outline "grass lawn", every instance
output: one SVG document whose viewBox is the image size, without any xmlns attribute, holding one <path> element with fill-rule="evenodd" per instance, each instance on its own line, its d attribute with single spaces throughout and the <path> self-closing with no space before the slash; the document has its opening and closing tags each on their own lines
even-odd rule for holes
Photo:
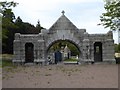
<svg viewBox="0 0 120 90">
<path fill-rule="evenodd" d="M 71 59 L 66 59 L 63 61 L 68 62 L 77 62 L 78 60 L 74 58 L 69 58 Z"/>
<path fill-rule="evenodd" d="M 13 68 L 12 59 L 13 55 L 9 54 L 1 54 L 0 57 L 0 67 L 10 66 L 11 67 L 12 66 Z"/>
<path fill-rule="evenodd" d="M 2 60 L 0 60 L 0 69 L 2 66 Z"/>
<path fill-rule="evenodd" d="M 13 67 L 12 61 L 8 60 L 2 60 L 2 67 L 4 67 L 8 66 Z"/>
</svg>

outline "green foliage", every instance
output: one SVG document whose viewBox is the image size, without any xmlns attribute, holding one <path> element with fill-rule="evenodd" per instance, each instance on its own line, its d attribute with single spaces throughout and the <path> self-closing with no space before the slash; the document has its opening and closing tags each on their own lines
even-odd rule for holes
<svg viewBox="0 0 120 90">
<path fill-rule="evenodd" d="M 120 53 L 120 44 L 115 44 L 115 51 L 116 53 Z"/>
<path fill-rule="evenodd" d="M 62 41 L 58 41 L 55 43 L 50 47 L 50 51 L 54 51 L 62 49 L 61 48 L 61 47 L 65 47 L 67 45 L 70 50 L 72 55 L 79 55 L 80 53 L 77 47 L 72 43 L 68 41 L 60 40 Z"/>
<path fill-rule="evenodd" d="M 108 27 L 112 30 L 120 30 L 120 1 L 118 0 L 105 0 L 105 4 L 104 7 L 106 11 L 106 13 L 103 13 L 101 17 L 100 15 L 101 24 L 99 25 L 103 25 L 105 28 L 109 28 Z"/>
<path fill-rule="evenodd" d="M 120 54 L 120 44 L 118 44 L 118 51 Z"/>
<path fill-rule="evenodd" d="M 79 60 L 71 58 L 69 58 L 71 59 L 67 59 L 63 60 L 66 61 L 75 62 Z"/>
<path fill-rule="evenodd" d="M 35 34 L 39 33 L 34 26 L 35 25 L 31 25 L 33 24 L 23 22 L 23 27 L 24 27 L 23 31 L 24 29 L 23 34 Z M 21 28 L 20 27 L 20 29 L 21 29 Z"/>
<path fill-rule="evenodd" d="M 0 40 L 2 40 L 2 16 L 0 14 Z"/>
<path fill-rule="evenodd" d="M 118 52 L 118 48 L 116 47 L 118 47 L 116 43 L 114 46 L 115 52 Z"/>
<path fill-rule="evenodd" d="M 16 7 L 17 4 L 19 4 L 13 1 L 9 2 L 6 1 L 2 1 L 4 2 L 0 2 L 1 7 L 3 10 L 7 9 L 11 7 Z"/>
<path fill-rule="evenodd" d="M 6 2 L 0 2 L 1 7 L 0 14 L 2 17 L 1 16 L 1 21 L 2 23 L 0 24 L 2 27 L 2 32 L 1 30 L 2 36 L 1 34 L 2 40 L 2 53 L 13 53 L 13 45 L 14 35 L 15 33 L 28 34 L 35 34 L 40 32 L 38 31 L 37 31 L 36 27 L 33 26 L 35 25 L 30 25 L 32 24 L 26 22 L 26 23 L 22 21 L 22 20 L 19 16 L 15 21 L 15 16 L 12 10 L 12 8 L 17 6 L 18 3 L 11 1 L 13 2 L 9 2 L 5 1 Z"/>
<path fill-rule="evenodd" d="M 11 29 L 14 29 L 16 27 L 13 22 L 13 21 L 15 18 L 14 13 L 12 11 L 11 7 L 14 7 L 18 4 L 14 2 L 10 2 L 4 1 L 6 2 L 0 2 L 1 8 L 0 13 L 2 16 L 2 40 L 3 46 L 6 46 L 6 43 L 5 45 L 7 38 L 8 40 L 8 35 Z"/>
<path fill-rule="evenodd" d="M 0 69 L 2 66 L 2 60 L 0 60 Z"/>
<path fill-rule="evenodd" d="M 37 32 L 38 30 L 40 34 L 41 33 L 41 29 L 43 29 L 43 27 L 41 27 L 39 19 L 38 22 L 36 26 Z"/>
<path fill-rule="evenodd" d="M 30 23 L 23 22 L 21 18 L 20 17 L 19 15 L 15 21 L 15 25 L 17 26 L 16 32 L 18 33 L 25 34 L 30 34 L 39 33 L 34 26 L 35 25 L 31 25 Z"/>
<path fill-rule="evenodd" d="M 15 20 L 14 12 L 13 14 L 12 9 L 7 9 L 5 10 L 4 10 L 2 14 L 3 14 L 3 19 L 6 18 L 11 22 L 13 22 L 14 18 Z"/>
<path fill-rule="evenodd" d="M 2 67 L 11 66 L 13 66 L 12 61 L 8 60 L 2 60 Z"/>
<path fill-rule="evenodd" d="M 1 58 L 2 56 L 2 60 L 0 60 L 0 63 L 2 63 L 2 67 L 10 66 L 11 68 L 11 66 L 14 67 L 12 63 L 12 59 L 13 55 L 9 54 L 3 54 L 1 55 L 0 56 Z"/>
</svg>

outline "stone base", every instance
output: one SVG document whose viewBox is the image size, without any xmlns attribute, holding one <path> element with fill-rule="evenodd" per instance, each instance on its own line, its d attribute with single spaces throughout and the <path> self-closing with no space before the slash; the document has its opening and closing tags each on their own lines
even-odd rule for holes
<svg viewBox="0 0 120 90">
<path fill-rule="evenodd" d="M 115 59 L 110 59 L 112 60 L 109 59 L 107 59 L 101 62 L 94 62 L 94 60 L 90 60 L 80 61 L 81 64 L 116 64 L 116 63 Z"/>
<path fill-rule="evenodd" d="M 65 61 L 62 63 L 67 64 L 78 64 L 77 60 L 76 62 L 71 62 L 73 61 L 69 62 L 71 61 Z"/>
<path fill-rule="evenodd" d="M 116 64 L 116 60 L 114 59 L 104 59 L 103 62 L 105 63 L 112 64 Z"/>
</svg>

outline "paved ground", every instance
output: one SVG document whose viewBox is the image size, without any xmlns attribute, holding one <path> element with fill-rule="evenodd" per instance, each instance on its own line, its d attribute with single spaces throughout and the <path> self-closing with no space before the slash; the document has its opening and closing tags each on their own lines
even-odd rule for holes
<svg viewBox="0 0 120 90">
<path fill-rule="evenodd" d="M 87 65 L 67 65 L 59 64 L 59 65 L 41 66 L 30 66 L 22 67 L 20 66 L 14 69 L 10 67 L 7 67 L 3 68 L 3 87 L 8 88 L 117 88 L 118 86 L 118 65 L 113 64 L 111 65 L 105 64 L 99 65 L 101 64 Z"/>
</svg>

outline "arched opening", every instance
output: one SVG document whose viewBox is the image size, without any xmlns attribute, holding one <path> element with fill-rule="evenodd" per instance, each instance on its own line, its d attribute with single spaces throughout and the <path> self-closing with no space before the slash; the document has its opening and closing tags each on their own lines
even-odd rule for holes
<svg viewBox="0 0 120 90">
<path fill-rule="evenodd" d="M 100 42 L 95 42 L 94 45 L 94 61 L 97 62 L 102 62 L 102 43 Z"/>
<path fill-rule="evenodd" d="M 81 55 L 81 52 L 79 48 L 76 43 L 72 42 L 74 41 L 66 40 L 57 40 L 53 42 L 48 46 L 47 50 L 46 48 L 47 58 L 53 60 L 52 62 L 55 63 L 67 60 L 76 60 L 77 59 L 78 60 Z"/>
<path fill-rule="evenodd" d="M 34 45 L 31 43 L 26 43 L 25 46 L 25 61 L 26 63 L 30 62 L 34 62 Z"/>
</svg>

